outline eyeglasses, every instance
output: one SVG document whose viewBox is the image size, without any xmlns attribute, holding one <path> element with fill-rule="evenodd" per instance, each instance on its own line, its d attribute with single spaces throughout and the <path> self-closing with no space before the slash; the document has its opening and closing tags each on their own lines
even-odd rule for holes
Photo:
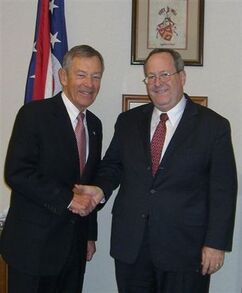
<svg viewBox="0 0 242 293">
<path fill-rule="evenodd" d="M 161 82 L 166 82 L 170 80 L 172 76 L 182 71 L 180 70 L 181 71 L 177 71 L 173 73 L 165 72 L 159 73 L 158 75 L 152 74 L 147 75 L 143 81 L 146 84 L 153 84 L 155 83 L 157 79 Z"/>
</svg>

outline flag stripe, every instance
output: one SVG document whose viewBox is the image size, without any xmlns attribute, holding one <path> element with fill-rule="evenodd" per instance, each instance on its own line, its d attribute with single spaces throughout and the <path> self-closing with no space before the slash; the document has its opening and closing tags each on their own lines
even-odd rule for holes
<svg viewBox="0 0 242 293">
<path fill-rule="evenodd" d="M 42 0 L 41 2 L 40 17 L 40 23 L 39 30 L 37 38 L 36 48 L 38 53 L 36 57 L 35 80 L 33 92 L 33 100 L 43 99 L 45 95 L 45 86 L 48 66 L 49 60 L 49 53 L 50 49 L 49 48 L 50 40 L 50 34 L 49 11 L 49 0 Z"/>
<path fill-rule="evenodd" d="M 34 45 L 29 67 L 25 92 L 25 103 L 35 100 L 47 98 L 61 90 L 61 87 L 58 76 L 58 71 L 61 66 L 64 56 L 68 49 L 67 44 L 67 40 L 65 22 L 64 0 L 38 0 Z"/>
</svg>

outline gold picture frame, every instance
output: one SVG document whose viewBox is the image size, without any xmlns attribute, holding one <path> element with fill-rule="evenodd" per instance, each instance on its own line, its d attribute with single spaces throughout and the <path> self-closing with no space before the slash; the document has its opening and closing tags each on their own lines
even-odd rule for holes
<svg viewBox="0 0 242 293">
<path fill-rule="evenodd" d="M 122 97 L 122 110 L 123 112 L 133 108 L 150 102 L 150 99 L 148 95 L 129 94 L 123 94 Z M 189 96 L 194 102 L 207 107 L 207 103 L 208 97 L 204 96 Z"/>
<path fill-rule="evenodd" d="M 193 66 L 203 66 L 204 12 L 204 4 L 205 0 L 186 0 L 182 1 L 178 0 L 167 0 L 163 1 L 157 0 L 132 0 L 132 22 L 131 45 L 131 64 L 136 65 L 143 64 L 146 57 L 154 48 L 172 48 L 180 53 L 186 65 Z"/>
</svg>

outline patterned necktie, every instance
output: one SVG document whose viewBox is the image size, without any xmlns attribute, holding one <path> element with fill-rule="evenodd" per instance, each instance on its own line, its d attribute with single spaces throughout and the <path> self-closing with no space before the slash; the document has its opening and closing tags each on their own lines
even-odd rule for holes
<svg viewBox="0 0 242 293">
<path fill-rule="evenodd" d="M 82 174 L 85 165 L 86 159 L 86 136 L 84 124 L 84 120 L 85 114 L 81 112 L 80 112 L 78 116 L 77 117 L 77 124 L 75 128 L 75 134 L 77 142 L 78 149 L 79 155 L 80 167 L 80 171 Z"/>
<path fill-rule="evenodd" d="M 152 169 L 152 173 L 154 177 L 160 163 L 160 161 L 162 150 L 164 144 L 166 133 L 166 121 L 169 119 L 167 114 L 166 113 L 162 113 L 160 116 L 160 120 L 159 123 L 156 128 L 152 139 L 151 142 L 151 149 Z"/>
</svg>

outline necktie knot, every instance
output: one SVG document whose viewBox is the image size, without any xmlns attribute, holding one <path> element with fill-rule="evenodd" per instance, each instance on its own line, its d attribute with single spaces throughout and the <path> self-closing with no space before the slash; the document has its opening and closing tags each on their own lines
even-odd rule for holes
<svg viewBox="0 0 242 293">
<path fill-rule="evenodd" d="M 160 116 L 160 121 L 162 122 L 166 122 L 169 118 L 167 114 L 168 113 L 162 113 Z"/>
<path fill-rule="evenodd" d="M 79 121 L 82 121 L 83 123 L 85 116 L 86 115 L 82 112 L 80 112 L 77 117 L 78 122 Z"/>
</svg>

